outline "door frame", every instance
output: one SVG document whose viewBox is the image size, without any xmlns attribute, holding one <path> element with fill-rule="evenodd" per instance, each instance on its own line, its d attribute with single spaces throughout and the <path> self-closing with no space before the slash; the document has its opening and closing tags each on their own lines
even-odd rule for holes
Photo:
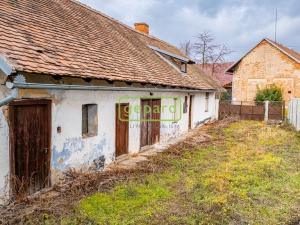
<svg viewBox="0 0 300 225">
<path fill-rule="evenodd" d="M 15 148 L 14 127 L 14 111 L 13 107 L 16 106 L 37 105 L 46 105 L 48 114 L 47 117 L 48 119 L 47 124 L 49 124 L 48 131 L 48 140 L 49 140 L 47 156 L 48 160 L 47 161 L 47 166 L 48 174 L 46 187 L 50 187 L 51 185 L 51 151 L 52 123 L 52 100 L 48 99 L 20 99 L 22 100 L 17 100 L 13 101 L 8 104 L 8 112 L 9 118 L 8 122 L 9 128 L 9 176 L 10 178 L 14 176 L 15 176 L 15 151 L 14 146 Z M 13 187 L 14 186 L 10 185 L 10 190 L 11 194 L 15 194 L 13 192 Z"/>
<path fill-rule="evenodd" d="M 195 96 L 191 95 L 189 97 L 189 114 L 188 129 L 190 130 L 192 129 L 192 125 L 193 113 L 193 101 L 194 97 Z"/>
<path fill-rule="evenodd" d="M 140 149 L 142 149 L 146 147 L 154 145 L 156 143 L 152 143 L 153 124 L 153 123 L 157 123 L 153 121 L 147 121 L 147 140 L 148 144 L 144 146 L 142 146 L 143 130 L 142 123 L 144 122 L 140 121 Z M 149 101 L 149 104 L 151 108 L 151 110 L 152 111 L 153 107 L 153 101 L 155 100 L 159 100 L 160 102 L 160 108 L 161 106 L 161 98 L 142 98 L 140 102 L 142 108 L 143 106 L 142 102 L 145 101 Z M 140 117 L 142 121 L 142 117 L 143 109 L 141 109 Z M 150 117 L 149 119 L 151 120 L 153 119 L 153 115 L 152 112 L 151 112 Z M 159 134 L 158 141 L 160 141 L 160 131 L 159 129 Z M 159 121 L 159 128 L 161 124 L 161 121 Z M 160 111 L 160 115 L 161 117 L 161 113 Z"/>
<path fill-rule="evenodd" d="M 118 137 L 117 132 L 118 132 L 117 130 L 118 116 L 120 111 L 119 108 L 121 106 L 128 106 L 131 104 L 127 103 L 116 103 L 115 108 L 116 112 L 115 117 L 115 158 L 120 157 L 116 155 L 117 151 L 117 141 Z M 127 137 L 127 144 L 126 148 L 127 148 L 126 154 L 129 154 L 129 120 L 127 123 L 127 128 L 128 132 Z"/>
<path fill-rule="evenodd" d="M 143 111 L 144 110 L 143 107 L 143 102 L 148 101 L 148 105 L 151 99 L 147 98 L 143 98 L 145 99 L 141 99 L 140 102 L 141 107 L 140 114 L 140 149 L 144 148 L 145 147 L 150 146 L 148 145 L 142 146 L 143 138 L 143 132 L 148 132 L 147 133 L 147 143 L 151 142 L 149 140 L 149 132 L 150 128 L 149 127 L 148 122 L 145 121 L 141 121 L 144 120 Z M 147 124 L 147 126 L 144 125 Z M 150 117 L 151 119 L 151 114 Z M 151 104 L 152 106 L 152 103 Z M 145 128 L 145 131 L 144 130 Z"/>
</svg>

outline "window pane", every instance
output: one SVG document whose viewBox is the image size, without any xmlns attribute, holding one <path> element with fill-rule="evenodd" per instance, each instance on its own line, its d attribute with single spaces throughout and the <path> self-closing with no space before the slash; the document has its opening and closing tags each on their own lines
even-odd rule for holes
<svg viewBox="0 0 300 225">
<path fill-rule="evenodd" d="M 209 108 L 209 93 L 207 92 L 205 96 L 205 112 L 208 112 Z"/>
<path fill-rule="evenodd" d="M 97 105 L 95 104 L 88 104 L 82 106 L 82 135 L 90 137 L 95 136 L 98 134 L 98 120 L 97 109 Z"/>
<path fill-rule="evenodd" d="M 87 134 L 88 132 L 88 114 L 87 105 L 83 105 L 82 108 L 82 134 Z"/>
</svg>

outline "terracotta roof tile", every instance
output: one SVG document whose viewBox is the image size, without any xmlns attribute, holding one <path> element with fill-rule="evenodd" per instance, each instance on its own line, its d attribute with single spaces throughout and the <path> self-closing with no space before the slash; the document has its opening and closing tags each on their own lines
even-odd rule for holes
<svg viewBox="0 0 300 225">
<path fill-rule="evenodd" d="M 105 15 L 79 3 L 71 0 L 20 0 L 16 1 L 6 0 L 0 0 L 0 53 L 5 56 L 17 72 L 27 72 L 31 73 L 83 77 L 90 77 L 102 79 L 131 81 L 201 89 L 214 89 L 219 87 L 213 79 L 206 75 L 194 65 L 189 65 L 187 74 L 183 75 L 163 60 L 152 50 L 147 45 L 151 45 L 177 55 L 184 56 L 177 48 L 154 37 L 145 35 Z"/>
<path fill-rule="evenodd" d="M 294 60 L 298 63 L 300 64 L 300 53 L 297 52 L 277 42 L 270 40 L 272 39 L 266 38 L 261 41 L 254 47 L 249 51 L 240 59 L 237 61 L 227 69 L 227 72 L 233 73 L 235 70 L 237 66 L 242 60 L 245 56 L 246 56 L 254 49 L 259 45 L 264 42 L 266 42 L 270 44 L 286 55 Z"/>
<path fill-rule="evenodd" d="M 275 42 L 269 39 L 267 39 L 267 40 L 278 48 L 282 50 L 289 55 L 293 57 L 299 62 L 300 62 L 300 53 L 297 52 L 292 49 L 289 48 L 277 42 Z"/>
<path fill-rule="evenodd" d="M 197 66 L 206 73 L 212 76 L 213 78 L 218 80 L 223 87 L 231 83 L 232 83 L 233 77 L 234 76 L 230 73 L 227 73 L 226 71 L 230 66 L 234 64 L 234 62 L 228 62 L 224 63 L 219 63 L 214 66 L 214 72 L 212 72 L 213 68 L 213 64 L 205 64 L 203 68 L 202 64 Z"/>
</svg>

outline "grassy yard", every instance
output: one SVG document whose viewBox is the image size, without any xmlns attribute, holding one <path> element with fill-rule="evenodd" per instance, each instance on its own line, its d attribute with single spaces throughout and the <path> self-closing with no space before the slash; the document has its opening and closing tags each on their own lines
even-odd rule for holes
<svg viewBox="0 0 300 225">
<path fill-rule="evenodd" d="M 228 127 L 220 129 L 212 129 L 210 134 L 213 138 L 211 143 L 192 149 L 182 149 L 181 154 L 174 154 L 170 151 L 161 155 L 155 159 L 157 164 L 163 165 L 163 169 L 158 172 L 139 177 L 135 179 L 120 183 L 107 193 L 98 193 L 81 200 L 75 208 L 74 215 L 64 219 L 62 224 L 77 224 L 81 223 L 100 224 L 246 224 L 298 224 L 300 220 L 300 136 L 295 132 L 273 126 L 269 126 L 259 122 L 243 121 L 232 123 Z"/>
</svg>

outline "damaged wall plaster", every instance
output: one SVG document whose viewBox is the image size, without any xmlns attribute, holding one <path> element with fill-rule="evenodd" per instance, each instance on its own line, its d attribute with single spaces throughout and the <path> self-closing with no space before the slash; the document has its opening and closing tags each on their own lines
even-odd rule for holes
<svg viewBox="0 0 300 225">
<path fill-rule="evenodd" d="M 51 174 L 53 183 L 57 182 L 63 171 L 69 168 L 74 168 L 89 167 L 92 169 L 100 170 L 106 165 L 112 162 L 115 158 L 115 105 L 120 102 L 117 100 L 125 96 L 150 96 L 149 93 L 132 91 L 123 92 L 111 91 L 88 91 L 70 90 L 66 91 L 56 90 L 34 90 L 21 91 L 22 97 L 39 98 L 52 98 L 52 120 L 51 155 Z M 214 93 L 211 93 L 209 99 L 209 111 L 205 113 L 205 93 L 194 94 L 192 123 L 193 127 L 197 126 L 199 122 L 209 118 L 215 118 L 215 107 L 216 101 Z M 86 138 L 82 137 L 82 104 L 97 104 L 98 108 L 98 132 L 97 136 Z M 0 154 L 0 188 L 4 186 L 4 177 L 8 172 L 9 166 L 8 127 L 1 109 L 0 114 L 0 139 L 1 143 Z M 165 142 L 182 134 L 188 131 L 188 112 L 183 114 L 181 120 L 176 123 L 172 122 L 161 122 L 161 142 Z M 139 122 L 133 121 L 129 123 L 129 153 L 137 153 L 140 149 L 140 126 Z M 159 96 L 180 97 L 182 104 L 188 93 L 154 93 L 152 97 Z M 162 99 L 162 105 L 166 105 L 173 104 L 173 98 L 168 99 Z M 140 99 L 131 99 L 127 101 L 132 105 L 140 105 Z M 166 112 L 161 115 L 161 119 L 168 118 L 172 118 L 171 112 Z M 140 114 L 132 115 L 133 119 L 139 119 Z M 128 103 L 124 99 L 122 103 Z"/>
</svg>

